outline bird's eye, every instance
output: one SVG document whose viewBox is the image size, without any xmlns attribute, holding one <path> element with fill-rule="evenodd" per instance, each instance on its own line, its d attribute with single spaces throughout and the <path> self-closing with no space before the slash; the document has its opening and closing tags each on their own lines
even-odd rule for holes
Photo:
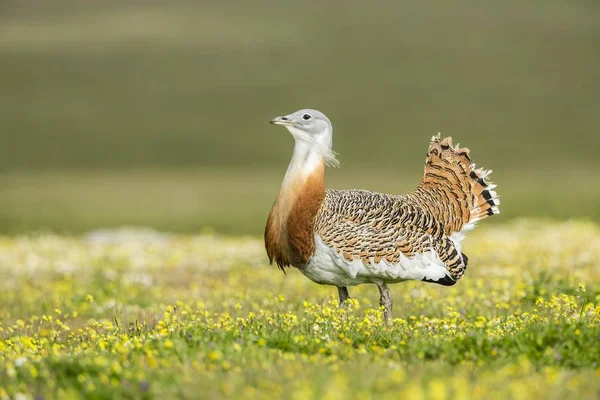
<svg viewBox="0 0 600 400">
<path fill-rule="evenodd" d="M 311 117 L 312 116 L 308 114 L 304 114 L 302 118 L 305 120 L 309 120 Z"/>
</svg>

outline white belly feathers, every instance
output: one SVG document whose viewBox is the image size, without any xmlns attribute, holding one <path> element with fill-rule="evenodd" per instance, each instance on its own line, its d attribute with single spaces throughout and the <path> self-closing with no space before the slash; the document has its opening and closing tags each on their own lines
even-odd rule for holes
<svg viewBox="0 0 600 400">
<path fill-rule="evenodd" d="M 323 242 L 320 236 L 315 234 L 315 252 L 310 258 L 308 263 L 305 267 L 300 269 L 305 276 L 317 283 L 339 286 L 351 286 L 370 282 L 374 283 L 379 282 L 393 283 L 408 280 L 438 280 L 450 274 L 436 252 L 432 250 L 423 253 L 419 253 L 409 258 L 401 254 L 399 263 L 389 264 L 382 258 L 377 264 L 373 259 L 368 261 L 359 259 L 349 261 Z"/>
</svg>

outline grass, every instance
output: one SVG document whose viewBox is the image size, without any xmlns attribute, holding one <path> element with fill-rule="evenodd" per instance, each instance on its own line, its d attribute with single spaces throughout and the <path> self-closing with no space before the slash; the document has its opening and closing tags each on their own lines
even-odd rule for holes
<svg viewBox="0 0 600 400">
<path fill-rule="evenodd" d="M 395 302 L 393 328 L 386 329 L 377 306 L 377 290 L 373 285 L 351 288 L 348 309 L 338 309 L 333 288 L 313 284 L 293 269 L 286 275 L 266 265 L 261 241 L 248 237 L 166 235 L 144 230 L 99 232 L 83 237 L 46 234 L 0 238 L 0 398 L 210 398 L 229 397 L 249 399 L 370 398 L 462 399 L 529 398 L 598 398 L 600 391 L 600 348 L 596 345 L 600 334 L 600 226 L 589 222 L 546 222 L 519 219 L 510 223 L 479 228 L 468 237 L 465 250 L 471 261 L 466 277 L 452 288 L 412 281 L 392 286 Z"/>
<path fill-rule="evenodd" d="M 285 169 L 285 163 L 281 163 L 279 170 L 265 169 L 144 169 L 125 171 L 57 171 L 8 173 L 0 174 L 0 231 L 13 234 L 35 231 L 51 231 L 63 233 L 80 233 L 99 227 L 112 227 L 125 225 L 150 226 L 163 230 L 192 233 L 207 230 L 228 234 L 244 234 L 261 235 L 270 208 L 277 194 Z M 501 196 L 501 214 L 487 221 L 485 225 L 506 221 L 524 215 L 543 217 L 551 215 L 554 219 L 587 218 L 600 222 L 600 187 L 589 184 L 597 178 L 594 171 L 584 168 L 570 168 L 540 171 L 498 170 L 491 174 Z M 403 193 L 414 189 L 422 174 L 422 161 L 410 168 L 381 171 L 352 167 L 352 160 L 344 161 L 342 168 L 327 170 L 327 185 L 334 188 L 361 188 L 390 193 Z"/>
</svg>

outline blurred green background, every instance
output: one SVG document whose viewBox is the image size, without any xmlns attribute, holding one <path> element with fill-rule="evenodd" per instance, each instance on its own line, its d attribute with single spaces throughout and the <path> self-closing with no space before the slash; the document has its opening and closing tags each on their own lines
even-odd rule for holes
<svg viewBox="0 0 600 400">
<path fill-rule="evenodd" d="M 502 203 L 496 222 L 520 216 L 600 219 L 600 2 L 587 0 L 475 1 L 244 1 L 18 1 L 0 2 L 0 234 L 42 230 L 77 233 L 93 228 L 126 225 L 150 225 L 160 229 L 192 232 L 208 228 L 229 234 L 260 234 L 291 154 L 293 141 L 284 129 L 268 125 L 269 118 L 308 107 L 323 111 L 333 120 L 335 149 L 340 155 L 342 169 L 328 171 L 329 187 L 358 187 L 397 193 L 408 191 L 418 183 L 429 138 L 438 131 L 469 147 L 477 165 L 493 169 Z"/>
</svg>

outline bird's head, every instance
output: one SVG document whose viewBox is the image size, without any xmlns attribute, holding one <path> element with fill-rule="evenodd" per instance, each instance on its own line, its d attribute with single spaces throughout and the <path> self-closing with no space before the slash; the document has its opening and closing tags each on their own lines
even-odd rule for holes
<svg viewBox="0 0 600 400">
<path fill-rule="evenodd" d="M 333 130 L 332 125 L 327 116 L 319 111 L 311 109 L 302 109 L 293 113 L 275 118 L 270 121 L 273 124 L 285 126 L 295 139 L 297 146 L 305 146 L 310 150 L 322 155 L 328 165 L 335 166 L 339 164 L 335 157 L 335 153 L 332 150 L 332 140 Z"/>
</svg>

